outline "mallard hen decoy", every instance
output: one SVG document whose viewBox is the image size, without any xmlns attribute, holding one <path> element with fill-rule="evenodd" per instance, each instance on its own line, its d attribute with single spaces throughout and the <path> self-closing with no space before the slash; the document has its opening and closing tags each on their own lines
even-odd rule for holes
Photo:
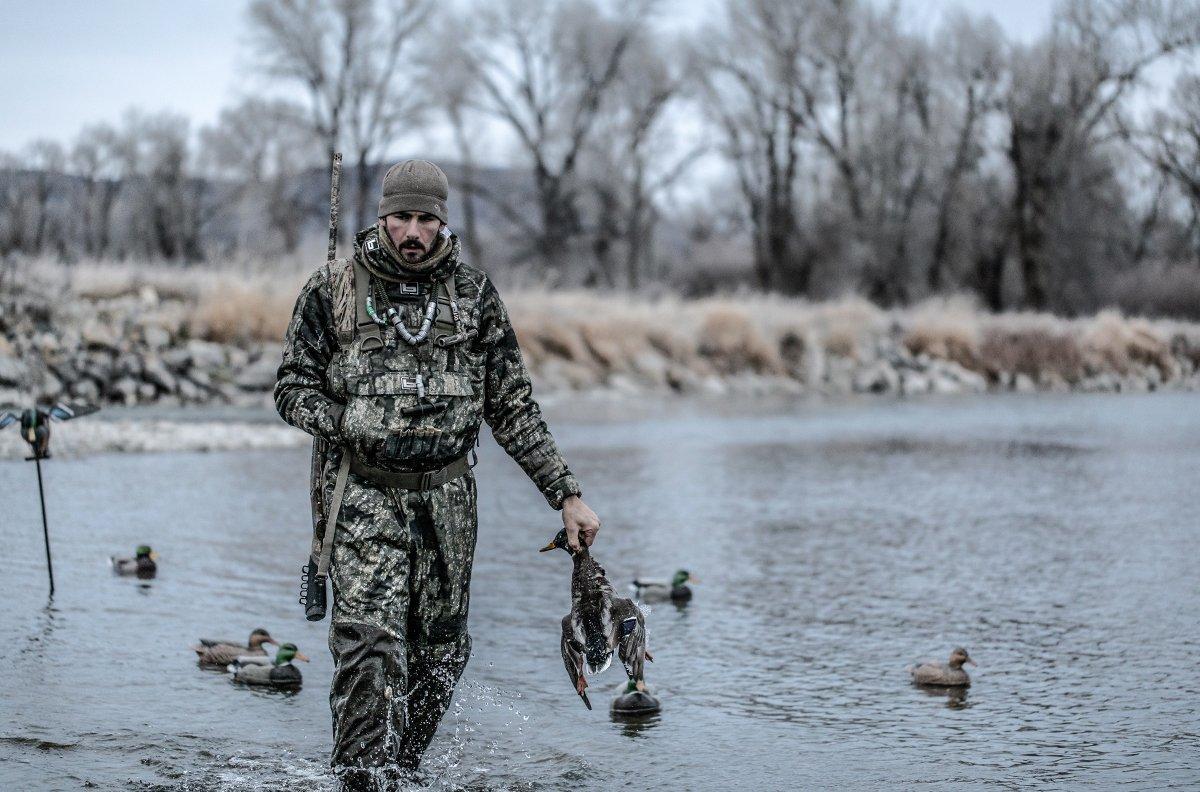
<svg viewBox="0 0 1200 792">
<path fill-rule="evenodd" d="M 110 563 L 114 572 L 119 575 L 135 575 L 141 578 L 154 577 L 157 569 L 156 564 L 157 554 L 153 552 L 148 545 L 139 545 L 135 551 L 135 557 L 131 558 L 110 557 Z"/>
<path fill-rule="evenodd" d="M 283 688 L 299 688 L 302 683 L 302 676 L 298 668 L 291 664 L 293 659 L 308 662 L 309 658 L 299 652 L 295 644 L 290 642 L 280 645 L 273 659 L 263 655 L 250 655 L 239 657 L 228 667 L 234 676 L 234 681 L 249 685 Z"/>
<path fill-rule="evenodd" d="M 590 711 L 592 707 L 586 692 L 587 684 L 584 673 L 597 674 L 608 668 L 615 648 L 625 668 L 627 675 L 637 689 L 644 689 L 643 672 L 644 661 L 653 659 L 646 647 L 646 636 L 643 613 L 631 599 L 616 597 L 603 568 L 590 554 L 588 547 L 581 543 L 579 551 L 572 554 L 564 527 L 540 552 L 546 552 L 560 547 L 572 556 L 573 568 L 571 583 L 572 607 L 561 623 L 562 633 L 560 646 L 565 668 L 577 693 Z"/>
<path fill-rule="evenodd" d="M 257 628 L 250 633 L 247 645 L 240 645 L 232 641 L 199 638 L 199 645 L 192 647 L 198 656 L 198 663 L 202 666 L 219 667 L 224 668 L 240 656 L 266 656 L 263 644 L 267 643 L 278 645 L 277 641 L 271 637 L 265 629 Z"/>
<path fill-rule="evenodd" d="M 951 687 L 965 687 L 971 684 L 968 674 L 962 667 L 964 663 L 976 664 L 968 655 L 967 651 L 960 647 L 953 650 L 947 663 L 928 661 L 909 667 L 913 683 L 920 685 L 929 685 Z"/>
<path fill-rule="evenodd" d="M 650 602 L 669 600 L 676 603 L 684 603 L 690 600 L 693 594 L 687 582 L 700 582 L 686 570 L 681 569 L 676 572 L 671 581 L 637 578 L 631 583 L 635 596 L 638 600 Z"/>
</svg>

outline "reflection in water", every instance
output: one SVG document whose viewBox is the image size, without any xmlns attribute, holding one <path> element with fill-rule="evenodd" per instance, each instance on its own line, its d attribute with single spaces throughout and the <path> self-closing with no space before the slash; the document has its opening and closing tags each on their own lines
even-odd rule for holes
<svg viewBox="0 0 1200 792">
<path fill-rule="evenodd" d="M 613 723 L 621 726 L 620 732 L 622 736 L 630 738 L 640 738 L 645 737 L 647 732 L 658 727 L 662 719 L 661 713 L 657 713 L 646 716 L 634 716 L 617 713 L 610 710 L 610 717 Z"/>
<path fill-rule="evenodd" d="M 927 695 L 936 698 L 944 698 L 948 708 L 959 709 L 971 706 L 967 701 L 969 687 L 965 686 L 952 687 L 929 685 L 913 685 Z"/>
</svg>

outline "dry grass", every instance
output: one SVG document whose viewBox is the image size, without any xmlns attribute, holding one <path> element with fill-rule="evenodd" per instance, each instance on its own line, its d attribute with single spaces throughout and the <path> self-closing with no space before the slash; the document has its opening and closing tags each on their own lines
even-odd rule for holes
<svg viewBox="0 0 1200 792">
<path fill-rule="evenodd" d="M 528 288 L 503 295 L 526 359 L 533 370 L 552 368 L 570 382 L 594 383 L 618 374 L 663 379 L 666 371 L 688 370 L 695 374 L 753 372 L 771 376 L 819 377 L 829 355 L 867 363 L 882 349 L 903 345 L 911 354 L 952 361 L 999 381 L 1021 373 L 1042 384 L 1059 380 L 1069 384 L 1098 373 L 1126 375 L 1154 367 L 1164 380 L 1200 368 L 1200 325 L 1130 318 L 1112 310 L 1078 321 L 1037 314 L 987 315 L 966 297 L 930 300 L 907 309 L 884 311 L 857 296 L 818 304 L 774 295 L 745 294 L 689 300 L 676 297 L 653 298 L 616 292 L 562 291 Z M 51 294 L 65 291 L 94 304 L 93 313 L 119 313 L 132 309 L 179 330 L 181 335 L 225 343 L 278 342 L 284 333 L 298 290 L 313 267 L 298 260 L 279 264 L 244 262 L 213 268 L 102 262 L 67 267 L 43 260 L 22 264 L 19 276 L 35 278 Z"/>
<path fill-rule="evenodd" d="M 950 360 L 972 370 L 981 370 L 981 346 L 983 342 L 983 329 L 977 303 L 965 297 L 955 297 L 947 299 L 929 300 L 919 304 L 908 312 L 907 330 L 902 340 L 907 349 L 915 355 L 924 354 L 934 358 Z"/>
</svg>

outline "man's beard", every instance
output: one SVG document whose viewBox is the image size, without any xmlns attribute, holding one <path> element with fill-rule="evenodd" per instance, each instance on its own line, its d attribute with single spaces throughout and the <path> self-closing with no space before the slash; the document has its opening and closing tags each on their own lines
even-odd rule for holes
<svg viewBox="0 0 1200 792">
<path fill-rule="evenodd" d="M 418 262 L 428 254 L 428 249 L 418 240 L 412 239 L 408 239 L 401 244 L 398 249 L 402 256 L 411 263 Z M 409 257 L 415 252 L 415 257 Z"/>
</svg>

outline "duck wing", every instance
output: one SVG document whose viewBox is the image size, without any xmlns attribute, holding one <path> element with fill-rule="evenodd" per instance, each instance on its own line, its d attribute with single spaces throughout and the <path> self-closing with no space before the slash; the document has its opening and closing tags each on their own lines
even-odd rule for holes
<svg viewBox="0 0 1200 792">
<path fill-rule="evenodd" d="M 631 599 L 625 598 L 613 599 L 611 611 L 611 622 L 615 632 L 614 639 L 619 657 L 630 679 L 640 683 L 644 676 L 644 662 L 647 658 L 646 633 L 643 613 Z"/>
<path fill-rule="evenodd" d="M 253 653 L 243 646 L 220 644 L 193 647 L 198 655 L 198 664 L 205 666 L 216 666 L 225 667 L 237 660 L 239 656 Z"/>
<path fill-rule="evenodd" d="M 137 570 L 137 563 L 135 559 L 129 558 L 120 558 L 113 555 L 110 559 L 110 563 L 114 572 L 119 575 L 135 574 Z"/>
<path fill-rule="evenodd" d="M 587 684 L 584 674 L 584 660 L 582 652 L 582 647 L 576 635 L 572 616 L 569 612 L 562 620 L 560 648 L 566 671 L 573 687 L 587 708 L 591 711 L 592 707 L 586 692 Z"/>
<path fill-rule="evenodd" d="M 248 649 L 247 645 L 243 645 L 235 640 L 215 639 L 201 638 L 198 641 L 199 645 L 205 647 L 210 647 L 219 645 L 232 646 L 240 646 L 244 649 Z"/>
</svg>

